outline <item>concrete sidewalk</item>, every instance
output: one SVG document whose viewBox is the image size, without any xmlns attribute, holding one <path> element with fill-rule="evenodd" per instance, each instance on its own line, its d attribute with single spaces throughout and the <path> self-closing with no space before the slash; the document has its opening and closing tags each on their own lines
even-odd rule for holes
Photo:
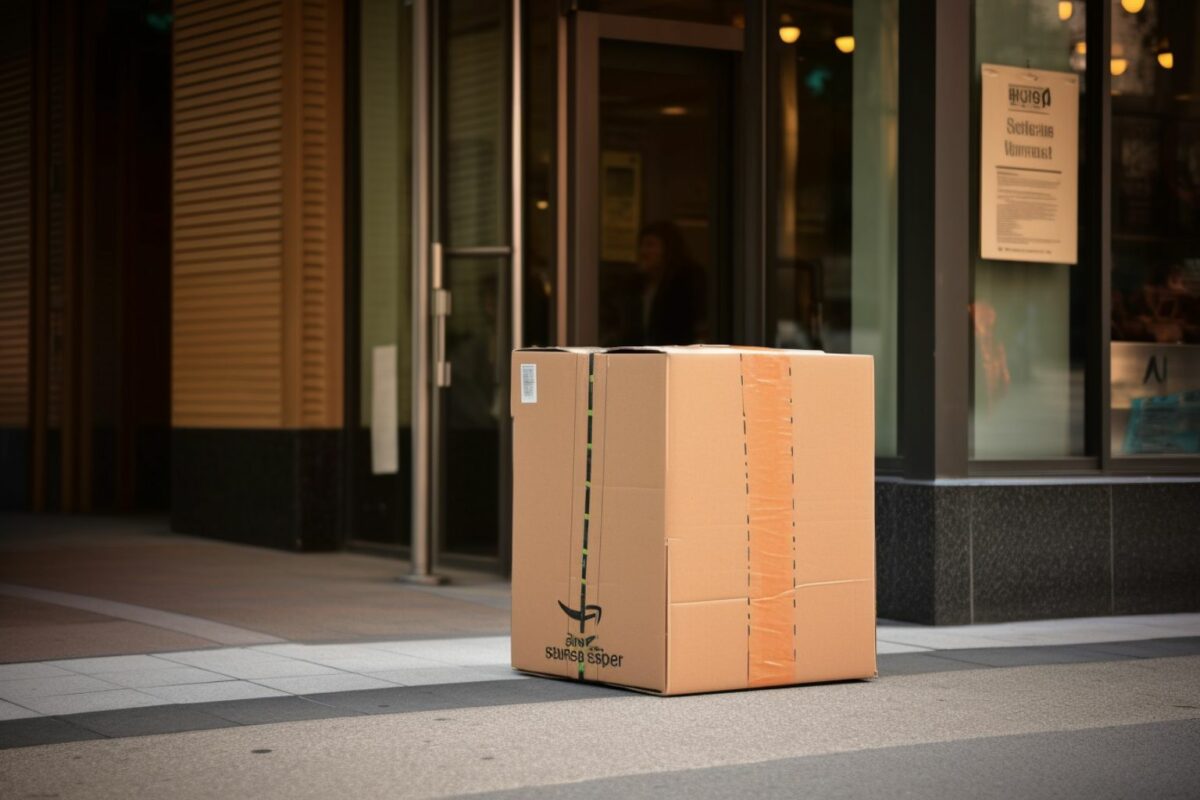
<svg viewBox="0 0 1200 800">
<path fill-rule="evenodd" d="M 353 553 L 294 554 L 177 536 L 156 520 L 0 516 L 0 794 L 91 798 L 252 796 L 288 798 L 438 796 L 491 792 L 524 797 L 678 796 L 687 797 L 897 796 L 1056 797 L 1194 796 L 1200 769 L 1200 614 L 1062 620 L 939 628 L 879 621 L 879 680 L 666 698 L 578 682 L 530 677 L 509 670 L 509 586 L 497 577 L 460 572 L 450 587 L 419 587 L 398 583 L 404 562 Z"/>
<path fill-rule="evenodd" d="M 164 706 L 206 704 L 426 686 L 444 686 L 527 679 L 509 668 L 509 585 L 486 575 L 460 573 L 449 587 L 421 587 L 397 582 L 408 566 L 392 559 L 348 553 L 320 554 L 285 553 L 170 534 L 162 521 L 71 517 L 0 518 L 0 663 L 0 720 L 32 719 Z M 956 669 L 1114 660 L 1200 653 L 1200 614 L 1064 620 L 936 628 L 880 620 L 877 647 L 884 676 Z"/>
<path fill-rule="evenodd" d="M 163 518 L 0 515 L 0 663 L 201 649 L 220 646 L 290 642 L 326 643 L 508 633 L 508 584 L 495 575 L 451 571 L 454 585 L 434 593 L 396 580 L 409 570 L 404 561 L 355 553 L 291 553 L 173 534 Z"/>
</svg>

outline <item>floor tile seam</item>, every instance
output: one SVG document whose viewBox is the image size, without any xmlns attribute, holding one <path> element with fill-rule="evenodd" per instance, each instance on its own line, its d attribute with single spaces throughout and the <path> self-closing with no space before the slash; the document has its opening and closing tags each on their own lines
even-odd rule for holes
<svg viewBox="0 0 1200 800">
<path fill-rule="evenodd" d="M 1196 638 L 1199 634 L 1186 634 L 1175 636 L 1151 636 L 1141 637 L 1093 639 L 1089 641 L 1014 641 L 1010 639 L 988 639 L 993 643 L 985 645 L 951 646 L 938 646 L 886 639 L 878 639 L 878 641 L 893 645 L 918 647 L 931 651 L 949 651 L 986 648 L 1007 649 L 1025 647 L 1086 646 L 1086 645 L 1119 643 L 1130 644 L 1163 640 Z M 983 639 L 987 637 L 977 637 Z"/>
<path fill-rule="evenodd" d="M 78 669 L 67 665 L 83 661 L 115 661 L 125 659 L 149 659 L 164 662 L 168 668 L 178 666 L 178 662 L 174 662 L 162 657 L 162 653 L 179 652 L 189 652 L 187 651 L 164 651 L 151 653 L 132 653 L 115 655 L 89 656 L 49 659 L 36 662 L 23 662 L 27 663 L 35 663 L 47 665 L 66 670 L 76 674 L 96 674 L 82 672 Z"/>
<path fill-rule="evenodd" d="M 1037 659 L 1035 654 L 1030 654 L 1032 658 L 1016 660 L 1016 663 L 1004 664 L 989 663 L 985 661 L 973 660 L 962 655 L 956 657 L 948 653 L 937 657 L 982 668 L 997 669 L 1003 669 L 1036 666 L 1076 666 L 1087 663 L 1106 663 L 1120 661 L 1145 660 L 1178 656 L 1118 654 L 1095 651 L 1078 650 L 1073 652 L 1095 656 L 1093 660 L 1053 660 Z M 980 654 L 981 659 L 987 654 Z"/>
<path fill-rule="evenodd" d="M 307 695 L 293 692 L 264 684 L 258 681 L 271 680 L 281 680 L 289 678 L 306 678 L 337 677 L 341 676 L 329 676 L 314 675 L 310 676 L 282 676 L 278 678 L 268 678 L 246 679 L 247 682 L 268 690 L 283 692 L 288 696 L 297 697 L 306 697 Z M 391 687 L 373 687 L 369 689 L 358 689 L 326 690 L 326 692 L 317 692 L 311 694 L 320 694 L 339 691 L 368 691 L 380 689 L 406 686 L 383 678 L 374 678 L 368 675 L 359 673 L 342 673 L 347 676 L 368 677 L 391 684 Z"/>
<path fill-rule="evenodd" d="M 300 676 L 280 675 L 255 676 L 253 679 L 241 676 L 237 676 L 213 666 L 200 666 L 180 661 L 172 661 L 172 663 L 201 670 L 215 674 L 225 676 L 233 680 L 248 680 L 272 678 L 297 677 L 309 677 L 313 674 Z M 269 653 L 261 653 L 283 660 L 301 664 L 307 664 L 333 670 L 335 672 L 323 674 L 358 674 L 331 665 L 314 661 Z"/>
<path fill-rule="evenodd" d="M 5 698 L 0 698 L 5 702 L 42 717 L 49 716 L 41 712 L 39 712 L 19 702 Z"/>
<path fill-rule="evenodd" d="M 352 674 L 363 674 L 358 671 L 345 670 L 345 668 L 334 666 L 334 662 L 341 660 L 351 660 L 349 659 L 332 659 L 324 661 L 319 661 L 313 658 L 307 658 L 291 656 L 286 657 L 297 661 L 335 669 Z M 430 662 L 430 666 L 443 666 L 445 663 L 435 661 L 421 657 L 375 648 L 371 648 L 372 653 L 387 653 L 391 655 L 402 655 L 405 657 Z M 404 669 L 402 666 L 393 669 Z"/>
<path fill-rule="evenodd" d="M 140 693 L 138 689 L 116 685 L 112 685 L 107 687 L 80 691 L 28 696 L 27 699 L 34 700 L 48 699 L 62 697 L 73 697 L 100 694 L 113 691 L 131 691 Z M 16 702 L 8 699 L 6 696 L 0 696 L 0 698 L 9 702 Z"/>
</svg>

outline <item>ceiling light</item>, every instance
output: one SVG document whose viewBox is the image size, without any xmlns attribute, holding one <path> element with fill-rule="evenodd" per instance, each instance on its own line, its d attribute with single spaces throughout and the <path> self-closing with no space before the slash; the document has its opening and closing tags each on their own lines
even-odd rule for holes
<svg viewBox="0 0 1200 800">
<path fill-rule="evenodd" d="M 839 36 L 834 39 L 835 46 L 841 53 L 848 54 L 853 52 L 855 48 L 855 40 L 853 36 Z"/>
<path fill-rule="evenodd" d="M 1137 14 L 1142 10 L 1145 4 L 1145 0 L 1121 0 L 1121 7 L 1127 12 L 1131 14 Z"/>
<path fill-rule="evenodd" d="M 1125 73 L 1128 67 L 1128 61 L 1123 58 L 1115 58 L 1115 57 L 1110 60 L 1110 71 L 1113 76 L 1119 76 Z"/>
<path fill-rule="evenodd" d="M 1060 20 L 1065 21 L 1069 20 L 1073 14 L 1073 3 L 1068 0 L 1061 0 L 1058 3 L 1058 15 Z"/>
<path fill-rule="evenodd" d="M 1080 41 L 1075 44 L 1075 52 L 1081 55 L 1086 55 L 1087 47 L 1086 49 L 1086 44 L 1084 41 Z"/>
<path fill-rule="evenodd" d="M 779 35 L 781 40 L 787 44 L 793 44 L 801 37 L 801 30 L 798 26 L 792 25 L 784 25 L 779 28 Z"/>
<path fill-rule="evenodd" d="M 547 210 L 549 207 L 549 202 L 544 199 L 538 199 L 535 203 L 535 207 L 539 210 Z"/>
<path fill-rule="evenodd" d="M 683 106 L 673 105 L 671 106 L 665 106 L 661 108 L 661 114 L 668 116 L 683 116 L 687 114 L 687 109 Z"/>
<path fill-rule="evenodd" d="M 1162 68 L 1168 70 L 1172 69 L 1174 64 L 1173 54 L 1170 50 L 1157 53 L 1157 61 Z"/>
</svg>

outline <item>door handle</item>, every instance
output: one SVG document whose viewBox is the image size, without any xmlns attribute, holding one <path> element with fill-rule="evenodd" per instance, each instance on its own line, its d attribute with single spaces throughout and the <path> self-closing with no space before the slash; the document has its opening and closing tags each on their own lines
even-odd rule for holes
<svg viewBox="0 0 1200 800">
<path fill-rule="evenodd" d="M 432 284 L 431 311 L 434 327 L 433 335 L 434 353 L 433 374 L 434 386 L 438 388 L 448 388 L 451 384 L 451 364 L 448 359 L 446 335 L 446 322 L 452 311 L 452 299 L 450 291 L 442 287 L 443 273 L 443 249 L 441 243 L 433 243 L 431 249 Z"/>
</svg>

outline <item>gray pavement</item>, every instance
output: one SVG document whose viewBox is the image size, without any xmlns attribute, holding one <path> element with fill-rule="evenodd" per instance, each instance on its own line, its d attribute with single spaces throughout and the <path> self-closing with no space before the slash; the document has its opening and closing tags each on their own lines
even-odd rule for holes
<svg viewBox="0 0 1200 800">
<path fill-rule="evenodd" d="M 1200 656 L 1001 668 L 985 668 L 892 677 L 876 681 L 670 698 L 660 698 L 557 681 L 507 682 L 505 702 L 135 737 L 85 741 L 0 751 L 0 783 L 6 796 L 111 797 L 431 797 L 511 790 L 524 794 L 589 792 L 607 785 L 614 793 L 692 795 L 703 785 L 709 796 L 756 792 L 767 795 L 901 795 L 960 797 L 974 784 L 980 796 L 1194 796 L 1196 724 L 1200 717 Z M 542 687 L 564 687 L 562 699 L 533 702 Z M 1062 771 L 1053 781 L 1038 786 L 1036 775 L 1051 775 L 1056 762 Z M 1096 766 L 1107 763 L 1108 780 L 1096 781 Z M 590 689 L 588 696 L 571 696 L 570 690 Z"/>
<path fill-rule="evenodd" d="M 1193 799 L 1200 790 L 1200 719 L 1140 725 L 975 739 L 785 759 L 758 763 L 646 774 L 471 795 L 480 798 L 610 798 L 683 795 L 693 800 L 744 796 L 790 798 L 800 795 L 827 798 L 888 798 L 901 797 L 1042 798 L 1087 797 L 1094 800 L 1140 797 Z"/>
<path fill-rule="evenodd" d="M 429 797 L 497 793 L 512 796 L 818 796 L 1039 797 L 1200 796 L 1196 757 L 1200 708 L 1200 613 L 932 628 L 880 620 L 878 630 L 879 680 L 670 698 L 515 673 L 508 668 L 508 585 L 494 576 L 463 573 L 447 588 L 398 584 L 402 562 L 360 554 L 282 554 L 170 534 L 161 520 L 0 517 L 0 798 L 39 797 Z"/>
</svg>

